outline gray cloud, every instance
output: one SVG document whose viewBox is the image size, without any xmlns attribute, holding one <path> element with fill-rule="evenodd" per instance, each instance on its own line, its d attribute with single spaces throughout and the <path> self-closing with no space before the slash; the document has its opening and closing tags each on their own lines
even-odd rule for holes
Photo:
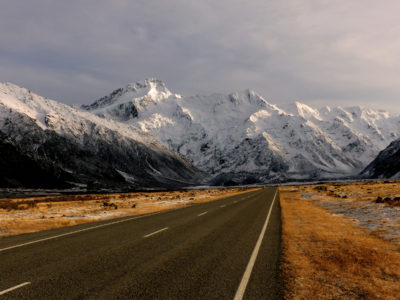
<svg viewBox="0 0 400 300">
<path fill-rule="evenodd" d="M 230 0 L 220 1 L 158 0 L 119 1 L 91 0 L 82 1 L 24 0 L 4 0 L 0 12 L 0 81 L 9 81 L 29 88 L 42 95 L 68 103 L 87 103 L 126 83 L 150 77 L 157 77 L 165 81 L 172 91 L 185 94 L 200 93 L 227 92 L 249 88 L 254 89 L 273 103 L 279 103 L 298 100 L 318 106 L 327 105 L 360 105 L 390 109 L 399 112 L 400 79 L 398 54 L 400 50 L 400 24 L 398 20 L 399 2 L 363 0 L 353 1 L 298 0 L 294 1 L 248 1 Z"/>
</svg>

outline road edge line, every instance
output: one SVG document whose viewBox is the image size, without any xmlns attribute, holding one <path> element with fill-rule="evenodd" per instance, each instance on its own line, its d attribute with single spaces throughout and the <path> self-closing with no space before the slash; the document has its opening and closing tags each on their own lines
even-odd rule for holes
<svg viewBox="0 0 400 300">
<path fill-rule="evenodd" d="M 81 232 L 83 232 L 107 226 L 116 224 L 133 220 L 142 218 L 159 214 L 168 213 L 179 210 L 204 204 L 222 200 L 226 198 L 233 197 L 232 195 L 227 197 L 223 198 L 205 202 L 193 204 L 192 205 L 164 210 L 148 214 L 145 214 L 126 219 L 121 220 L 108 223 L 99 225 L 78 230 L 58 235 L 40 239 L 31 241 L 24 243 L 11 246 L 3 248 L 0 248 L 0 252 L 33 244 L 66 236 Z M 258 192 L 263 189 L 253 191 L 242 193 L 244 194 Z M 87 223 L 81 223 L 84 224 L 89 224 Z M 60 228 L 65 228 L 64 226 Z"/>
<path fill-rule="evenodd" d="M 142 215 L 130 218 L 112 222 L 104 224 L 94 226 L 70 232 L 65 233 L 58 235 L 40 239 L 20 244 L 15 245 L 0 249 L 0 252 L 16 248 L 22 247 L 28 245 L 37 243 L 62 237 L 74 234 L 91 230 L 103 227 L 109 226 L 120 223 L 131 221 L 137 219 L 154 215 L 164 212 L 165 211 L 161 211 L 159 212 L 154 212 L 156 213 Z"/>
<path fill-rule="evenodd" d="M 31 284 L 31 282 L 25 282 L 23 283 L 22 283 L 13 287 L 7 289 L 2 291 L 0 291 L 0 296 L 12 291 L 27 285 Z"/>
<path fill-rule="evenodd" d="M 275 202 L 278 190 L 278 188 L 277 188 L 266 219 L 261 232 L 252 253 L 244 273 L 242 277 L 241 281 L 234 297 L 234 300 L 242 300 L 248 283 L 259 251 L 261 246 L 262 241 L 265 235 L 265 234 L 269 221 L 273 206 Z"/>
</svg>

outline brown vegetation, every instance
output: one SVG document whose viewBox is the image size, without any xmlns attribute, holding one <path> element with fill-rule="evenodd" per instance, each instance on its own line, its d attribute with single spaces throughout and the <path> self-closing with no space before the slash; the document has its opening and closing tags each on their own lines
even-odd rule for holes
<svg viewBox="0 0 400 300">
<path fill-rule="evenodd" d="M 393 190 L 384 189 L 381 182 L 376 186 L 354 183 L 350 185 L 335 184 L 312 186 L 288 187 L 280 188 L 283 232 L 283 257 L 282 270 L 285 281 L 285 299 L 398 299 L 400 292 L 400 247 L 396 244 L 373 235 L 367 230 L 359 227 L 352 219 L 342 216 L 332 214 L 326 209 L 318 205 L 311 199 L 327 197 L 348 201 L 352 197 L 360 197 L 364 193 L 376 198 L 377 194 L 384 195 L 392 195 Z M 394 189 L 398 189 L 397 183 L 387 183 Z M 364 201 L 372 201 L 371 197 Z"/>
<path fill-rule="evenodd" d="M 250 191 L 250 189 L 238 188 L 232 188 L 230 189 L 187 190 L 164 192 L 142 192 L 130 193 L 96 194 L 72 195 L 58 195 L 23 198 L 19 199 L 12 199 L 6 198 L 0 199 L 0 237 L 10 235 L 25 233 L 78 224 L 120 217 L 150 213 L 158 211 L 182 207 L 188 205 L 209 201 L 236 194 Z"/>
<path fill-rule="evenodd" d="M 16 210 L 22 210 L 30 208 L 33 208 L 37 206 L 37 202 L 34 200 L 15 201 L 7 199 L 2 199 L 4 200 L 0 200 L 0 209 L 7 210 L 7 211 Z"/>
<path fill-rule="evenodd" d="M 313 190 L 320 192 L 321 195 L 336 198 L 351 198 L 355 200 L 368 201 L 385 204 L 392 206 L 400 206 L 400 181 L 380 181 L 362 182 L 340 183 L 325 184 L 304 186 L 302 187 L 304 192 L 309 192 Z"/>
</svg>

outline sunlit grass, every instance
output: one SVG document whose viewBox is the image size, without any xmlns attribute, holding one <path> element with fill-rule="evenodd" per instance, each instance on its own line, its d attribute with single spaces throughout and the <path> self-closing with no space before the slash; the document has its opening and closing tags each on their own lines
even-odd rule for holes
<svg viewBox="0 0 400 300">
<path fill-rule="evenodd" d="M 337 186 L 328 185 L 315 189 L 315 186 L 301 187 L 288 187 L 280 188 L 281 196 L 283 231 L 283 260 L 282 269 L 285 280 L 286 294 L 286 299 L 398 299 L 400 291 L 400 247 L 396 244 L 372 234 L 366 229 L 361 228 L 350 218 L 343 216 L 331 214 L 328 210 L 316 204 L 318 197 L 327 197 L 340 198 L 347 202 L 349 195 L 362 198 L 360 190 L 373 191 L 373 198 L 378 194 L 391 193 L 385 188 L 367 187 L 363 185 Z"/>
</svg>

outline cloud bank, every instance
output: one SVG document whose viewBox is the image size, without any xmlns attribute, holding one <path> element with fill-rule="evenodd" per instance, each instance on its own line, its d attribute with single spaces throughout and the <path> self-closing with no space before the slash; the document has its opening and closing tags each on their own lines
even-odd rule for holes
<svg viewBox="0 0 400 300">
<path fill-rule="evenodd" d="M 172 0 L 104 1 L 4 0 L 0 6 L 0 81 L 9 81 L 26 87 L 42 95 L 67 103 L 88 103 L 127 83 L 154 76 L 164 81 L 173 92 L 185 94 L 221 92 L 228 92 L 250 88 L 256 91 L 273 103 L 300 101 L 318 106 L 331 105 L 358 105 L 388 109 L 400 113 L 400 61 L 397 57 L 400 52 L 400 24 L 398 17 L 400 2 L 363 0 L 349 1 L 302 0 L 290 1 L 246 1 L 232 0 L 210 1 Z"/>
</svg>

